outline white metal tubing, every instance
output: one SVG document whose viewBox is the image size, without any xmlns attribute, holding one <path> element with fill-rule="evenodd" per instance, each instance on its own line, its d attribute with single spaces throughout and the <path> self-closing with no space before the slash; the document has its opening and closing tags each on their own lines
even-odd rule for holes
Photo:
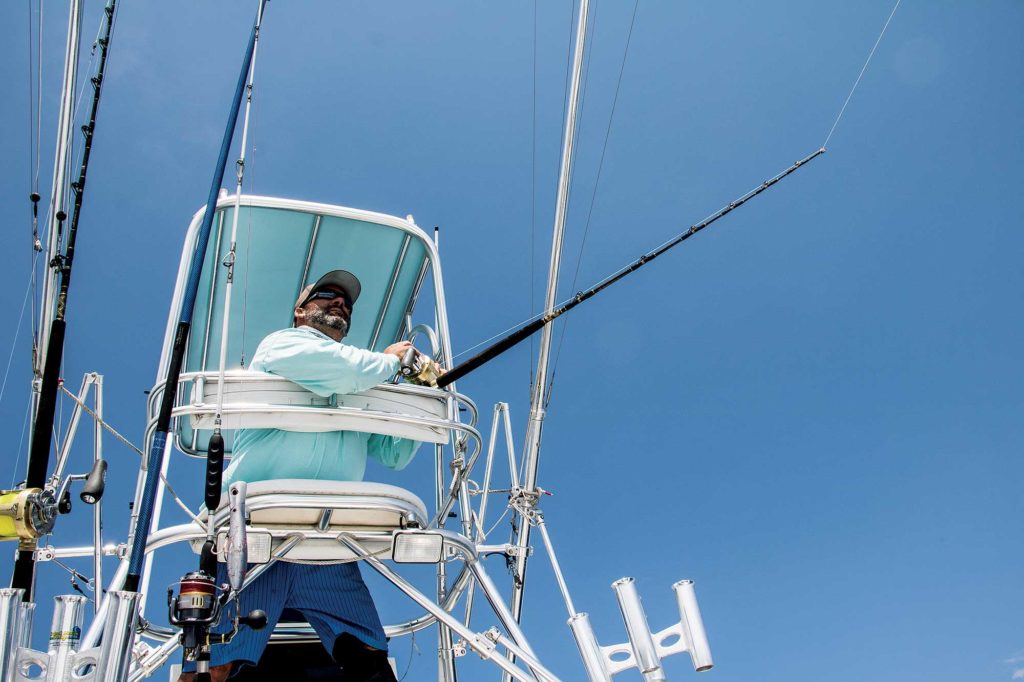
<svg viewBox="0 0 1024 682">
<path fill-rule="evenodd" d="M 536 658 L 535 654 L 529 644 L 527 639 L 502 599 L 497 588 L 487 573 L 480 561 L 467 559 L 467 563 L 480 585 L 483 593 L 488 600 L 502 624 L 522 650 Z"/>
<path fill-rule="evenodd" d="M 477 542 L 481 542 L 485 539 L 486 517 L 486 512 L 489 496 L 489 490 L 496 444 L 499 421 L 504 409 L 508 407 L 505 403 L 499 402 L 495 404 L 492 416 L 492 426 L 488 442 L 484 478 L 477 520 L 477 533 L 476 538 Z"/>
<path fill-rule="evenodd" d="M 99 640 L 99 636 L 103 629 L 107 614 L 109 610 L 112 592 L 121 588 L 128 571 L 128 562 L 126 558 L 121 560 L 109 586 L 106 587 L 106 592 L 100 603 L 100 607 L 94 616 L 93 621 L 82 640 L 82 649 L 93 648 Z"/>
<path fill-rule="evenodd" d="M 676 595 L 681 617 L 681 623 L 687 639 L 687 648 L 690 653 L 695 670 L 699 672 L 710 670 L 714 666 L 709 644 L 695 593 L 693 580 L 682 580 L 675 583 L 672 587 Z"/>
<path fill-rule="evenodd" d="M 224 375 L 226 368 L 226 362 L 232 298 L 238 222 L 240 210 L 245 156 L 249 127 L 254 79 L 259 41 L 259 35 L 264 5 L 263 0 L 259 0 L 253 48 L 249 71 L 242 131 L 241 147 L 237 164 L 237 181 L 229 247 L 229 253 L 226 264 L 228 268 L 224 294 L 224 307 L 220 346 L 216 416 L 216 429 L 219 433 L 221 412 L 223 408 L 224 392 Z"/>
<path fill-rule="evenodd" d="M 24 590 L 6 588 L 0 590 L 0 675 L 4 681 L 12 678 L 19 642 L 21 612 L 19 607 L 22 601 Z"/>
<path fill-rule="evenodd" d="M 590 682 L 611 682 L 611 674 L 607 671 L 604 661 L 604 656 L 595 636 L 587 613 L 577 613 L 570 617 L 567 622 L 572 632 L 584 663 Z"/>
<path fill-rule="evenodd" d="M 432 614 L 448 628 L 463 637 L 469 646 L 483 658 L 492 661 L 512 677 L 523 682 L 532 682 L 531 676 L 502 656 L 496 653 L 494 647 L 485 645 L 481 637 L 465 626 L 449 612 L 443 609 L 420 592 L 403 578 L 389 568 L 361 547 L 357 542 L 343 534 L 338 539 L 355 553 L 360 556 L 375 570 L 420 606 Z"/>
<path fill-rule="evenodd" d="M 513 440 L 510 414 L 507 403 L 502 403 L 504 406 L 503 415 L 506 443 L 510 473 L 510 483 L 512 488 L 520 487 L 519 474 L 517 467 L 515 456 L 515 450 Z"/>
<path fill-rule="evenodd" d="M 102 529 L 102 498 L 93 503 L 93 574 L 94 584 L 102 589 L 103 583 L 102 561 L 103 557 Z M 94 373 L 95 380 L 94 397 L 94 411 L 96 415 L 94 427 L 94 464 L 103 459 L 103 379 L 102 375 Z M 94 599 L 94 613 L 98 614 L 100 606 L 100 599 Z"/>
<path fill-rule="evenodd" d="M 560 589 L 569 614 L 570 620 L 577 614 L 570 594 L 558 561 L 544 521 L 542 517 L 540 517 L 537 524 L 541 533 L 556 579 Z"/>
<path fill-rule="evenodd" d="M 88 397 L 89 390 L 95 380 L 95 373 L 86 373 L 84 377 L 73 408 L 66 432 L 55 462 L 54 471 L 49 480 L 52 487 L 56 489 L 59 485 L 69 454 L 71 446 L 76 434 L 82 411 L 82 405 Z"/>
<path fill-rule="evenodd" d="M 69 4 L 69 17 L 61 100 L 58 117 L 58 127 L 49 208 L 50 225 L 47 246 L 40 318 L 36 374 L 41 375 L 44 365 L 52 321 L 56 282 L 58 271 L 49 266 L 59 254 L 58 236 L 61 222 L 56 218 L 59 212 L 66 214 L 64 201 L 73 140 L 73 125 L 80 46 L 80 28 L 82 8 L 82 0 L 72 0 Z"/>
<path fill-rule="evenodd" d="M 636 659 L 638 668 L 648 682 L 666 679 L 661 672 L 661 663 L 650 631 L 634 579 L 629 577 L 624 577 L 612 583 L 626 628 L 632 650 Z"/>
<path fill-rule="evenodd" d="M 589 4 L 589 0 L 581 0 L 576 31 L 572 73 L 558 185 L 550 264 L 544 310 L 549 310 L 555 306 L 563 237 L 568 205 L 568 197 L 574 148 L 575 130 L 581 93 L 580 88 Z M 547 389 L 547 376 L 553 328 L 551 324 L 543 326 L 526 438 L 523 468 L 523 486 L 527 492 L 535 492 L 539 460 L 540 441 L 545 413 L 543 406 Z M 524 518 L 517 544 L 522 549 L 516 558 L 515 573 L 517 580 L 513 583 L 512 610 L 518 620 L 521 614 L 527 556 L 526 548 L 529 543 L 530 527 Z"/>
<path fill-rule="evenodd" d="M 505 635 L 499 633 L 497 637 L 497 642 L 506 647 L 514 655 L 525 662 L 538 677 L 546 682 L 558 682 L 558 678 L 552 673 L 540 664 L 536 657 L 531 655 L 516 644 Z"/>
<path fill-rule="evenodd" d="M 66 679 L 69 667 L 80 643 L 83 612 L 86 598 L 74 595 L 61 595 L 54 598 L 54 613 L 49 638 L 47 657 L 47 679 L 60 680 Z"/>
<path fill-rule="evenodd" d="M 18 634 L 19 646 L 24 647 L 29 647 L 31 643 L 31 639 L 35 613 L 36 611 L 36 603 L 22 602 L 19 607 L 19 629 Z"/>
<path fill-rule="evenodd" d="M 114 591 L 109 594 L 112 598 L 109 617 L 105 626 L 102 641 L 98 649 L 96 659 L 95 682 L 123 682 L 127 680 L 132 661 L 132 653 L 136 622 L 138 615 L 138 592 Z"/>
</svg>

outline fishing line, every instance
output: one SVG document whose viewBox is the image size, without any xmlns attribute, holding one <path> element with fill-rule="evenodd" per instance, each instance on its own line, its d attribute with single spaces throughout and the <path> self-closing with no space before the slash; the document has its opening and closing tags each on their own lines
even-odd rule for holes
<svg viewBox="0 0 1024 682">
<path fill-rule="evenodd" d="M 826 149 L 822 147 L 794 163 L 784 170 L 713 213 L 698 223 L 605 278 L 586 291 L 580 291 L 571 298 L 545 312 L 540 318 L 521 327 L 460 365 L 453 368 L 437 379 L 437 386 L 443 388 L 476 369 L 521 342 L 559 317 L 641 267 L 743 205 L 814 159 L 825 153 Z"/>
<path fill-rule="evenodd" d="M 19 469 L 24 441 L 27 430 L 32 402 L 30 392 L 30 397 L 26 402 L 26 406 L 22 429 L 18 447 L 16 460 L 12 472 L 12 476 L 10 488 L 15 488 L 15 480 Z"/>
<path fill-rule="evenodd" d="M 12 362 L 15 352 L 18 338 L 26 309 L 32 289 L 32 273 L 30 273 L 29 283 L 26 287 L 25 294 L 12 342 L 11 347 L 3 378 L 2 384 L 0 384 L 0 404 L 2 404 Z M 33 271 L 35 266 L 35 261 L 39 255 L 37 251 L 33 259 Z"/>
<path fill-rule="evenodd" d="M 900 4 L 901 0 L 897 0 L 884 25 L 878 37 L 858 75 L 831 128 L 821 147 L 827 147 L 828 143 L 845 111 L 867 68 L 883 36 Z"/>
<path fill-rule="evenodd" d="M 452 356 L 453 360 L 462 356 L 502 336 L 507 334 L 524 325 L 535 321 L 543 317 L 545 313 L 541 312 L 522 320 L 499 332 Z"/>
<path fill-rule="evenodd" d="M 600 181 L 603 171 L 603 165 L 619 96 L 625 65 L 628 59 L 628 54 L 633 30 L 638 9 L 639 0 L 635 0 L 633 11 L 621 62 L 611 109 L 605 134 L 596 177 L 585 223 L 585 227 L 579 251 L 572 283 L 570 289 L 575 289 L 581 267 L 583 253 L 588 235 Z M 568 319 L 562 327 L 552 369 L 547 395 L 545 399 L 545 408 L 550 402 L 556 373 L 561 351 L 570 321 Z"/>
</svg>

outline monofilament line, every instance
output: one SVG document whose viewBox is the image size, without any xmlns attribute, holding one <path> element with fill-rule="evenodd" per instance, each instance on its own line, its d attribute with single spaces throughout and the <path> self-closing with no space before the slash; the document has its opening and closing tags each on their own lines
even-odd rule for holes
<svg viewBox="0 0 1024 682">
<path fill-rule="evenodd" d="M 822 146 L 827 147 L 828 143 L 845 111 L 869 64 L 878 46 L 896 11 L 900 4 L 901 0 L 897 0 L 881 31 L 848 95 L 837 116 Z"/>
</svg>

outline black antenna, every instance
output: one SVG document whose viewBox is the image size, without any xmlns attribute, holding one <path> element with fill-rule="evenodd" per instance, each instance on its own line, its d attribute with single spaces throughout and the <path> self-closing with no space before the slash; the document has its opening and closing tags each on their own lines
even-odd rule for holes
<svg viewBox="0 0 1024 682">
<path fill-rule="evenodd" d="M 795 163 L 788 168 L 722 208 L 684 232 L 607 277 L 589 289 L 578 293 L 572 298 L 524 325 L 461 364 L 453 368 L 437 379 L 437 386 L 442 388 L 451 384 L 529 337 L 560 316 L 687 239 L 777 183 L 826 151 L 824 146 Z"/>
</svg>

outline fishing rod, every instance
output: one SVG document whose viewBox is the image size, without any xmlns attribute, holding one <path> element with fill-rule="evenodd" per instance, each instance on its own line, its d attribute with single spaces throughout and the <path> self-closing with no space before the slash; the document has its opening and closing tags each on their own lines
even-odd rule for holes
<svg viewBox="0 0 1024 682">
<path fill-rule="evenodd" d="M 448 386 L 531 336 L 562 315 L 694 235 L 763 192 L 825 152 L 827 148 L 821 147 L 737 199 L 728 204 L 690 228 L 602 280 L 588 290 L 581 291 L 560 305 L 550 309 L 538 318 L 525 324 L 505 337 L 445 373 L 437 379 L 436 385 L 441 388 Z"/>
<path fill-rule="evenodd" d="M 231 106 L 200 229 L 197 237 L 188 278 L 183 292 L 182 305 L 168 366 L 167 374 L 155 431 L 148 456 L 146 478 L 132 535 L 128 574 L 125 581 L 125 591 L 138 592 L 144 562 L 146 542 L 152 522 L 154 501 L 159 481 L 160 463 L 166 445 L 197 294 L 219 194 L 255 48 L 266 0 L 261 0 L 247 45 Z M 212 443 L 208 450 L 206 504 L 211 513 L 219 506 L 220 490 L 219 468 L 223 461 L 223 443 L 221 439 L 218 452 L 217 443 Z M 208 479 L 212 469 L 218 471 L 215 482 Z"/>
<path fill-rule="evenodd" d="M 63 255 L 58 254 L 50 265 L 60 273 L 60 282 L 53 319 L 49 333 L 35 422 L 33 428 L 24 494 L 36 497 L 28 505 L 38 510 L 40 525 L 36 530 L 47 532 L 51 529 L 56 512 L 55 506 L 59 502 L 44 490 L 53 435 L 56 404 L 60 386 L 60 376 L 66 332 L 66 311 L 79 223 L 98 111 L 116 8 L 116 0 L 110 0 L 104 8 L 105 16 L 103 34 L 96 40 L 101 53 L 96 74 L 92 77 L 93 93 L 88 122 L 81 127 L 84 143 L 78 178 L 71 186 L 74 196 L 67 244 Z M 25 590 L 23 599 L 30 602 L 35 570 L 34 558 L 36 539 L 34 538 L 20 545 L 12 577 L 12 588 Z M 65 220 L 60 211 L 56 217 L 60 221 Z"/>
</svg>

